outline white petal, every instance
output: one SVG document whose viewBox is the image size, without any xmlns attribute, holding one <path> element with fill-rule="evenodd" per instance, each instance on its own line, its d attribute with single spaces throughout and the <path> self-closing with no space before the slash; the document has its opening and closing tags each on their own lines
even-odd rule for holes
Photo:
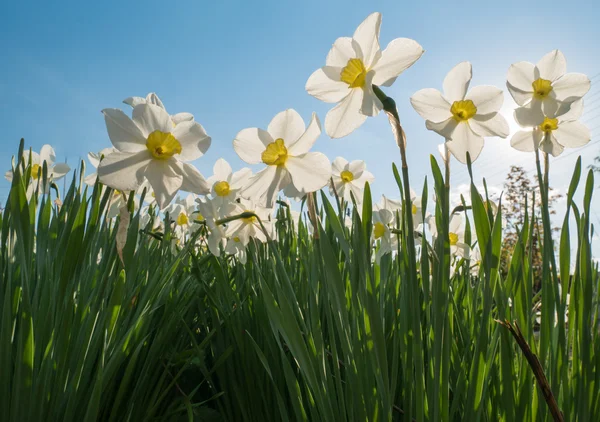
<svg viewBox="0 0 600 422">
<path fill-rule="evenodd" d="M 91 186 L 95 185 L 98 176 L 97 173 L 91 173 L 91 174 L 85 177 L 84 182 L 86 184 L 90 186 Z"/>
<path fill-rule="evenodd" d="M 341 37 L 336 40 L 333 45 L 327 56 L 326 61 L 326 66 L 331 67 L 345 67 L 350 59 L 358 57 L 352 38 L 348 37 Z"/>
<path fill-rule="evenodd" d="M 556 99 L 551 96 L 550 96 L 541 101 L 542 109 L 543 113 L 547 116 L 555 116 L 559 111 L 561 107 L 561 105 Z"/>
<path fill-rule="evenodd" d="M 499 89 L 493 86 L 485 86 L 478 86 L 469 91 L 465 98 L 471 100 L 477 109 L 477 115 L 483 115 L 498 112 L 502 106 L 504 98 L 502 90 Z"/>
<path fill-rule="evenodd" d="M 368 16 L 359 26 L 354 33 L 353 38 L 358 44 L 363 54 L 363 63 L 367 69 L 371 68 L 372 64 L 378 60 L 381 55 L 379 43 L 379 37 L 381 21 L 381 13 L 375 12 Z"/>
<path fill-rule="evenodd" d="M 527 104 L 528 102 L 532 100 L 533 96 L 533 91 L 525 91 L 518 89 L 511 85 L 512 84 L 507 83 L 507 87 L 509 92 L 514 100 L 518 105 L 523 106 Z"/>
<path fill-rule="evenodd" d="M 539 146 L 540 150 L 555 157 L 559 156 L 564 150 L 564 147 L 558 143 L 553 134 L 549 136 L 545 136 Z"/>
<path fill-rule="evenodd" d="M 157 203 L 161 209 L 165 208 L 172 200 L 182 185 L 183 177 L 176 167 L 177 163 L 176 160 L 171 159 L 169 160 L 152 160 L 150 164 L 146 167 L 145 175 L 153 189 Z"/>
<path fill-rule="evenodd" d="M 449 223 L 449 232 L 454 233 L 458 233 L 463 230 L 461 228 L 463 224 L 463 218 L 461 214 L 452 214 L 452 216 Z"/>
<path fill-rule="evenodd" d="M 194 121 L 194 117 L 191 113 L 183 112 L 171 116 L 171 119 L 174 124 L 177 125 L 180 123 L 187 121 Z"/>
<path fill-rule="evenodd" d="M 233 142 L 233 147 L 240 158 L 249 164 L 258 164 L 262 162 L 261 154 L 265 151 L 267 145 L 275 141 L 268 132 L 258 128 L 247 128 L 239 132 L 236 136 Z"/>
<path fill-rule="evenodd" d="M 351 90 L 349 85 L 339 80 L 341 71 L 339 67 L 331 67 L 327 66 L 315 71 L 309 78 L 305 86 L 306 91 L 312 96 L 322 101 L 329 103 L 337 103 L 350 94 Z"/>
<path fill-rule="evenodd" d="M 331 175 L 331 164 L 328 159 L 323 153 L 313 152 L 294 157 L 289 157 L 286 163 L 286 167 L 290 174 L 294 185 L 297 190 L 309 193 L 320 189 L 327 184 Z"/>
<path fill-rule="evenodd" d="M 130 105 L 131 107 L 135 107 L 136 105 L 146 103 L 146 99 L 142 97 L 139 97 L 135 96 L 133 97 L 129 97 L 124 100 L 123 99 L 123 103 Z"/>
<path fill-rule="evenodd" d="M 179 171 L 182 176 L 182 180 L 180 189 L 184 191 L 194 193 L 200 195 L 204 195 L 210 193 L 210 187 L 204 177 L 193 165 L 179 161 L 174 169 Z"/>
<path fill-rule="evenodd" d="M 558 112 L 558 118 L 559 122 L 563 122 L 572 121 L 578 120 L 583 114 L 583 110 L 584 102 L 582 98 L 572 103 L 568 104 L 563 103 Z"/>
<path fill-rule="evenodd" d="M 462 100 L 465 98 L 472 76 L 472 67 L 470 62 L 461 62 L 450 71 L 445 78 L 443 83 L 444 97 L 451 103 Z"/>
<path fill-rule="evenodd" d="M 363 88 L 364 91 L 362 104 L 361 109 L 361 113 L 368 116 L 376 116 L 380 112 L 383 107 L 383 105 L 379 99 L 376 95 L 373 90 L 372 83 L 373 72 L 369 72 L 368 76 L 367 76 L 365 85 Z"/>
<path fill-rule="evenodd" d="M 328 135 L 333 138 L 341 138 L 351 133 L 356 129 L 363 124 L 367 117 L 365 114 L 360 113 L 364 94 L 363 90 L 359 88 L 354 88 L 348 96 L 327 113 L 325 121 L 325 128 Z"/>
<path fill-rule="evenodd" d="M 298 155 L 303 154 L 309 151 L 315 142 L 321 134 L 321 126 L 320 121 L 316 113 L 313 113 L 311 120 L 308 127 L 304 132 L 298 139 L 287 146 L 288 154 L 294 156 Z"/>
<path fill-rule="evenodd" d="M 185 121 L 180 123 L 173 129 L 172 134 L 179 142 L 182 148 L 181 152 L 177 158 L 187 161 L 191 161 L 199 158 L 205 154 L 211 144 L 211 138 L 206 133 L 203 127 L 198 122 L 192 121 Z"/>
<path fill-rule="evenodd" d="M 591 138 L 590 131 L 585 125 L 577 121 L 560 123 L 557 128 L 553 133 L 557 141 L 564 147 L 571 148 L 581 147 L 589 142 Z"/>
<path fill-rule="evenodd" d="M 454 131 L 458 125 L 458 122 L 454 118 L 450 118 L 446 120 L 438 123 L 427 120 L 426 123 L 426 128 L 435 132 L 442 136 L 446 139 L 451 139 Z"/>
<path fill-rule="evenodd" d="M 216 177 L 216 181 L 227 181 L 232 174 L 232 169 L 230 165 L 227 161 L 220 157 L 215 163 L 213 167 L 213 172 Z"/>
<path fill-rule="evenodd" d="M 556 100 L 563 102 L 572 102 L 584 96 L 589 90 L 591 86 L 591 83 L 589 79 L 586 75 L 578 73 L 568 73 L 561 77 L 552 84 L 553 92 L 555 96 Z"/>
<path fill-rule="evenodd" d="M 525 106 L 517 108 L 514 112 L 514 117 L 517 123 L 522 127 L 527 128 L 531 127 L 535 127 L 541 124 L 544 120 L 544 114 L 541 107 L 541 102 L 537 100 L 533 100 L 533 101 Z"/>
<path fill-rule="evenodd" d="M 450 112 L 451 104 L 445 99 L 440 91 L 432 88 L 427 88 L 416 92 L 410 99 L 411 104 L 418 114 L 425 119 L 436 123 L 444 121 L 452 117 L 452 113 Z"/>
<path fill-rule="evenodd" d="M 150 92 L 146 97 L 146 103 L 149 104 L 155 105 L 163 109 L 165 109 L 165 107 L 160 99 L 156 93 Z"/>
<path fill-rule="evenodd" d="M 458 161 L 463 163 L 467 163 L 467 151 L 470 155 L 471 162 L 474 162 L 478 157 L 484 145 L 484 141 L 482 137 L 473 132 L 468 123 L 459 123 L 454 131 L 452 135 L 451 141 L 447 142 L 448 148 Z"/>
<path fill-rule="evenodd" d="M 365 182 L 372 183 L 375 179 L 374 175 L 370 172 L 365 170 L 360 172 L 360 176 L 356 177 L 355 178 L 350 184 L 355 184 L 353 185 L 357 186 L 364 188 Z"/>
<path fill-rule="evenodd" d="M 342 157 L 336 157 L 332 163 L 332 168 L 333 172 L 339 175 L 346 167 L 348 165 L 348 161 Z"/>
<path fill-rule="evenodd" d="M 272 138 L 276 140 L 280 138 L 284 140 L 284 144 L 287 146 L 298 140 L 305 130 L 305 124 L 298 112 L 293 109 L 288 109 L 277 114 L 271 121 L 267 129 Z"/>
<path fill-rule="evenodd" d="M 90 152 L 89 154 L 88 152 L 88 159 L 91 165 L 95 168 L 97 168 L 101 158 L 99 154 Z"/>
<path fill-rule="evenodd" d="M 40 151 L 40 164 L 41 164 L 45 161 L 49 167 L 50 166 L 56 161 L 56 155 L 54 150 L 52 146 L 47 144 L 43 145 Z"/>
<path fill-rule="evenodd" d="M 524 93 L 528 93 L 530 98 L 533 93 L 533 89 L 532 84 L 536 78 L 535 73 L 535 65 L 529 62 L 522 61 L 511 65 L 508 71 L 507 78 L 507 84 L 509 84 L 509 92 L 511 87 L 511 86 L 516 89 Z M 516 102 L 521 105 L 516 98 L 515 99 Z"/>
<path fill-rule="evenodd" d="M 541 132 L 536 130 L 534 131 L 519 131 L 513 135 L 510 142 L 511 146 L 517 150 L 524 152 L 533 152 L 538 146 L 541 140 Z"/>
<path fill-rule="evenodd" d="M 105 157 L 100 163 L 98 167 L 98 174 L 100 182 L 112 188 L 122 191 L 129 191 L 136 190 L 144 180 L 145 169 L 152 159 L 150 153 L 146 150 L 137 153 L 115 152 Z"/>
<path fill-rule="evenodd" d="M 137 152 L 146 150 L 146 138 L 137 125 L 127 116 L 121 110 L 115 109 L 105 109 L 101 112 L 104 114 L 108 135 L 112 143 L 117 150 L 124 152 Z"/>
<path fill-rule="evenodd" d="M 243 189 L 241 195 L 247 198 L 263 203 L 267 207 L 272 207 L 279 191 L 280 191 L 292 181 L 286 168 L 278 166 L 267 166 L 266 168 L 257 173 L 249 179 L 247 184 Z"/>
<path fill-rule="evenodd" d="M 252 175 L 251 169 L 247 168 L 243 168 L 231 175 L 230 186 L 231 189 L 240 189 L 247 181 Z"/>
<path fill-rule="evenodd" d="M 422 55 L 424 51 L 420 44 L 411 39 L 405 38 L 399 38 L 391 41 L 383 52 L 381 57 L 374 67 L 375 73 L 373 80 L 373 84 L 380 86 L 390 86 L 401 73 L 415 63 Z"/>
<path fill-rule="evenodd" d="M 65 176 L 70 170 L 70 166 L 65 163 L 57 163 L 56 165 L 52 167 L 50 176 L 55 180 L 57 180 Z"/>
<path fill-rule="evenodd" d="M 566 73 L 566 59 L 560 50 L 554 50 L 547 54 L 537 63 L 536 68 L 538 74 L 535 79 L 540 78 L 553 82 Z"/>
<path fill-rule="evenodd" d="M 164 133 L 169 133 L 172 131 L 173 127 L 170 117 L 164 109 L 156 105 L 147 103 L 145 104 L 140 104 L 134 107 L 132 114 L 133 121 L 137 124 L 146 139 L 154 131 L 160 131 Z"/>
<path fill-rule="evenodd" d="M 353 161 L 347 164 L 347 169 L 352 173 L 354 178 L 357 179 L 361 177 L 366 168 L 366 164 L 365 161 L 361 160 L 353 160 Z"/>
<path fill-rule="evenodd" d="M 504 117 L 499 113 L 495 113 L 482 116 L 478 115 L 469 120 L 469 124 L 474 132 L 482 137 L 497 136 L 505 139 L 510 134 L 508 123 Z"/>
</svg>

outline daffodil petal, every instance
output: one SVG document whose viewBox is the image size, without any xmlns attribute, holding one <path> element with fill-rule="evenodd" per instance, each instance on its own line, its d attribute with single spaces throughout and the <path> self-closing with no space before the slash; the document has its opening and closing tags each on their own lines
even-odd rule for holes
<svg viewBox="0 0 600 422">
<path fill-rule="evenodd" d="M 339 37 L 334 43 L 327 56 L 326 61 L 326 66 L 331 67 L 336 67 L 341 68 L 347 65 L 348 61 L 353 58 L 357 58 L 357 52 L 352 38 L 348 37 Z"/>
<path fill-rule="evenodd" d="M 517 150 L 524 152 L 531 152 L 535 151 L 538 147 L 541 140 L 541 132 L 536 130 L 532 131 L 519 131 L 513 135 L 510 142 L 511 146 Z"/>
<path fill-rule="evenodd" d="M 242 191 L 242 196 L 263 202 L 266 207 L 272 207 L 279 191 L 291 182 L 291 178 L 286 168 L 278 166 L 268 166 L 257 173 L 248 180 Z"/>
<path fill-rule="evenodd" d="M 362 59 L 365 66 L 368 70 L 378 60 L 381 55 L 379 41 L 379 37 L 381 21 L 381 13 L 375 12 L 368 16 L 358 27 L 355 31 L 353 38 L 359 45 L 363 55 Z"/>
<path fill-rule="evenodd" d="M 286 163 L 286 167 L 290 174 L 294 185 L 296 189 L 307 193 L 317 191 L 327 184 L 331 175 L 331 164 L 329 160 L 324 154 L 317 152 L 311 152 L 295 157 L 289 157 Z"/>
<path fill-rule="evenodd" d="M 447 119 L 447 120 L 437 123 L 427 120 L 426 123 L 426 128 L 435 132 L 442 136 L 446 139 L 451 139 L 455 130 L 458 125 L 458 122 L 452 118 Z"/>
<path fill-rule="evenodd" d="M 340 138 L 348 135 L 363 124 L 367 117 L 366 115 L 360 113 L 364 93 L 362 89 L 358 88 L 354 88 L 349 95 L 327 113 L 325 121 L 325 128 L 328 135 L 333 138 Z"/>
<path fill-rule="evenodd" d="M 233 142 L 233 147 L 240 158 L 249 164 L 258 164 L 262 162 L 261 155 L 268 145 L 275 141 L 267 131 L 257 128 L 247 128 L 239 132 L 236 136 Z"/>
<path fill-rule="evenodd" d="M 361 107 L 361 113 L 368 116 L 376 116 L 380 112 L 383 107 L 382 103 L 376 95 L 373 90 L 371 81 L 373 76 L 373 72 L 369 72 L 369 74 L 366 79 L 366 83 L 363 89 L 364 89 L 363 99 Z"/>
<path fill-rule="evenodd" d="M 277 114 L 270 122 L 267 130 L 273 139 L 283 139 L 286 146 L 287 147 L 300 138 L 305 131 L 305 124 L 298 112 L 293 109 L 288 109 Z"/>
<path fill-rule="evenodd" d="M 586 75 L 578 73 L 568 73 L 561 77 L 552 84 L 552 91 L 555 95 L 556 100 L 563 102 L 572 102 L 584 96 L 589 90 L 591 86 L 591 81 Z"/>
<path fill-rule="evenodd" d="M 504 117 L 499 113 L 496 113 L 492 115 L 485 115 L 481 116 L 477 115 L 468 121 L 473 131 L 477 134 L 483 137 L 497 136 L 505 139 L 510 134 L 508 123 Z"/>
<path fill-rule="evenodd" d="M 320 121 L 316 113 L 313 113 L 308 128 L 301 135 L 297 140 L 289 144 L 288 148 L 288 154 L 293 155 L 293 156 L 303 154 L 308 152 L 321 134 L 321 126 Z"/>
<path fill-rule="evenodd" d="M 590 130 L 583 124 L 577 121 L 573 121 L 569 122 L 564 122 L 559 124 L 557 129 L 552 133 L 561 145 L 568 148 L 573 148 L 580 147 L 589 143 L 591 139 Z"/>
<path fill-rule="evenodd" d="M 474 162 L 478 157 L 484 145 L 484 139 L 472 130 L 468 123 L 459 123 L 453 133 L 451 140 L 447 144 L 448 148 L 458 161 L 463 163 L 467 163 L 467 152 L 470 156 L 471 162 Z"/>
<path fill-rule="evenodd" d="M 126 115 L 121 110 L 115 109 L 104 109 L 102 112 L 104 116 L 108 134 L 113 146 L 118 150 L 122 152 L 128 152 L 132 153 L 146 150 L 146 138 L 138 126 Z"/>
<path fill-rule="evenodd" d="M 404 38 L 399 38 L 391 41 L 382 53 L 381 57 L 373 68 L 375 72 L 372 83 L 379 86 L 391 86 L 397 77 L 405 70 L 411 66 L 421 57 L 424 52 L 422 46 L 412 39 Z"/>
<path fill-rule="evenodd" d="M 215 163 L 213 167 L 213 172 L 215 176 L 218 181 L 227 181 L 232 174 L 232 169 L 230 165 L 227 161 L 220 157 Z"/>
<path fill-rule="evenodd" d="M 445 99 L 440 91 L 432 88 L 427 88 L 416 92 L 410 99 L 410 101 L 413 107 L 421 117 L 432 122 L 437 123 L 445 121 L 453 116 L 450 110 L 451 104 Z"/>
<path fill-rule="evenodd" d="M 151 160 L 144 173 L 153 189 L 157 203 L 161 209 L 164 209 L 172 200 L 182 185 L 183 177 L 173 166 L 177 163 L 173 158 L 169 160 Z"/>
<path fill-rule="evenodd" d="M 130 191 L 135 190 L 141 185 L 144 180 L 145 169 L 152 159 L 150 153 L 146 150 L 134 153 L 117 151 L 105 157 L 100 163 L 98 167 L 98 174 L 100 182 L 114 189 L 122 191 Z"/>
<path fill-rule="evenodd" d="M 153 131 L 160 131 L 164 133 L 169 133 L 172 131 L 173 127 L 170 117 L 164 109 L 157 105 L 147 103 L 138 105 L 133 109 L 132 116 L 133 120 L 140 129 L 146 139 Z"/>
<path fill-rule="evenodd" d="M 182 180 L 180 189 L 184 191 L 194 193 L 200 195 L 204 195 L 210 193 L 210 187 L 204 177 L 193 165 L 183 162 L 179 162 L 175 168 L 176 171 L 179 171 L 182 176 Z"/>
<path fill-rule="evenodd" d="M 510 92 L 511 86 L 516 89 L 528 95 L 530 99 L 534 91 L 533 90 L 532 84 L 536 78 L 535 75 L 535 65 L 529 62 L 523 61 L 512 64 L 509 68 L 507 76 L 507 82 L 510 86 L 508 87 Z M 519 101 L 515 97 L 515 101 L 520 105 Z"/>
<path fill-rule="evenodd" d="M 462 62 L 457 65 L 448 73 L 443 82 L 444 97 L 451 103 L 462 100 L 465 98 L 472 76 L 472 67 L 470 62 Z"/>
<path fill-rule="evenodd" d="M 554 50 L 547 54 L 537 63 L 536 68 L 538 74 L 535 79 L 540 78 L 553 82 L 566 73 L 566 60 L 562 52 L 558 50 Z"/>
<path fill-rule="evenodd" d="M 469 91 L 465 98 L 466 99 L 471 100 L 477 109 L 477 115 L 483 115 L 498 112 L 502 106 L 504 100 L 503 91 L 493 86 L 485 86 L 483 85 L 475 87 Z"/>
<path fill-rule="evenodd" d="M 312 96 L 327 103 L 336 103 L 340 101 L 350 94 L 351 90 L 347 84 L 339 80 L 341 69 L 327 66 L 315 71 L 309 78 L 305 87 L 306 91 Z"/>
<path fill-rule="evenodd" d="M 541 107 L 541 102 L 534 100 L 525 106 L 516 108 L 514 112 L 514 117 L 517 123 L 522 127 L 526 128 L 531 127 L 535 127 L 539 125 L 543 122 L 544 118 L 544 114 Z"/>
</svg>

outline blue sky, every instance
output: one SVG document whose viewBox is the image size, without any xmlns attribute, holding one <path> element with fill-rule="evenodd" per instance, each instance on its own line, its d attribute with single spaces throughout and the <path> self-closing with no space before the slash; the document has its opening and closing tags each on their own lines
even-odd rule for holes
<svg viewBox="0 0 600 422">
<path fill-rule="evenodd" d="M 535 62 L 552 49 L 561 49 L 568 59 L 568 71 L 587 73 L 593 81 L 583 121 L 593 130 L 592 143 L 600 138 L 600 101 L 600 60 L 600 9 L 594 1 L 461 1 L 363 1 L 243 1 L 105 2 L 2 2 L 0 13 L 4 18 L 0 33 L 0 108 L 3 129 L 0 134 L 0 158 L 6 170 L 22 136 L 35 151 L 47 142 L 54 146 L 60 161 L 67 160 L 72 167 L 89 152 L 111 146 L 100 110 L 109 107 L 128 108 L 120 102 L 128 96 L 143 96 L 152 91 L 157 92 L 171 113 L 190 111 L 214 139 L 208 154 L 195 163 L 205 176 L 211 176 L 213 161 L 222 156 L 236 169 L 244 166 L 231 147 L 236 132 L 247 127 L 264 127 L 281 109 L 296 108 L 307 122 L 314 110 L 323 119 L 330 106 L 310 97 L 303 88 L 310 73 L 324 64 L 326 54 L 337 36 L 351 36 L 357 25 L 372 11 L 382 11 L 381 46 L 396 37 L 414 38 L 427 50 L 423 57 L 385 92 L 396 100 L 407 135 L 412 184 L 418 191 L 429 172 L 429 154 L 436 154 L 440 136 L 426 130 L 424 122 L 410 106 L 409 97 L 423 87 L 441 88 L 443 77 L 456 64 L 467 59 L 473 63 L 473 85 L 489 84 L 504 88 L 509 64 L 524 60 Z M 392 161 L 399 162 L 399 155 L 383 113 L 346 138 L 331 140 L 324 133 L 314 148 L 333 158 L 364 159 L 376 178 L 373 185 L 374 195 L 398 196 L 391 170 Z M 489 139 L 474 169 L 478 177 L 487 176 L 489 184 L 501 186 L 511 163 L 533 169 L 533 155 L 510 150 L 509 140 Z M 578 153 L 568 153 L 551 165 L 551 182 L 560 190 L 565 186 Z M 453 160 L 453 186 L 457 189 L 468 180 L 464 167 Z M 600 149 L 600 143 L 581 150 L 586 166 Z M 511 113 L 514 104 L 507 93 L 504 112 L 515 131 Z M 0 183 L 0 201 L 4 203 L 9 187 L 4 179 Z"/>
</svg>

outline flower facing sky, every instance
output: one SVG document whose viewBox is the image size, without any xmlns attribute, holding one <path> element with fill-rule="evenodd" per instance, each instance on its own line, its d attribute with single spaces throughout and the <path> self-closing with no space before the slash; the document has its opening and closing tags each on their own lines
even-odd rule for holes
<svg viewBox="0 0 600 422">
<path fill-rule="evenodd" d="M 391 86 L 397 77 L 419 59 L 425 50 L 415 41 L 401 37 L 390 42 L 385 50 L 381 51 L 379 41 L 381 13 L 372 13 L 359 26 L 352 37 L 341 37 L 336 40 L 327 56 L 325 66 L 315 71 L 309 78 L 305 87 L 308 93 L 321 101 L 338 104 L 328 112 L 325 121 L 326 133 L 333 138 L 339 138 L 348 135 L 362 124 L 368 116 L 376 116 L 384 107 L 373 91 L 372 85 L 383 86 Z"/>
<path fill-rule="evenodd" d="M 580 147 L 591 141 L 591 131 L 584 125 L 578 121 L 583 112 L 583 99 L 571 103 L 569 106 L 562 105 L 555 116 L 549 116 L 530 111 L 529 107 L 521 107 L 515 111 L 515 118 L 521 127 L 534 129 L 526 131 L 520 131 L 514 134 L 511 140 L 511 146 L 519 151 L 532 152 L 538 148 L 542 151 L 556 157 L 562 153 L 565 147 L 570 148 Z"/>
<path fill-rule="evenodd" d="M 130 105 L 132 108 L 140 104 L 152 104 L 158 106 L 163 109 L 166 110 L 165 106 L 160 99 L 157 94 L 153 93 L 149 93 L 146 97 L 129 97 L 124 100 L 123 103 Z M 170 116 L 172 123 L 174 127 L 178 124 L 183 122 L 190 121 L 194 121 L 194 117 L 191 113 L 183 112 Z"/>
<path fill-rule="evenodd" d="M 499 111 L 503 103 L 503 92 L 498 88 L 491 86 L 477 86 L 468 91 L 469 86 L 472 76 L 472 65 L 468 62 L 462 62 L 453 68 L 444 79 L 443 86 L 444 93 L 432 88 L 423 89 L 415 93 L 410 100 L 413 107 L 426 121 L 427 129 L 434 131 L 446 139 L 446 145 L 451 153 L 462 163 L 466 163 L 466 156 L 468 151 L 473 162 L 479 156 L 484 144 L 484 137 L 500 136 L 505 139 L 509 134 L 508 123 Z"/>
<path fill-rule="evenodd" d="M 211 194 L 216 205 L 220 206 L 226 203 L 233 202 L 237 197 L 238 192 L 244 185 L 252 174 L 251 170 L 248 168 L 244 168 L 234 173 L 228 162 L 222 158 L 219 158 L 215 163 L 213 167 L 213 175 L 206 180 L 211 188 Z"/>
<path fill-rule="evenodd" d="M 105 157 L 98 166 L 98 175 L 102 183 L 121 191 L 130 191 L 136 189 L 147 179 L 155 194 L 155 198 L 161 209 L 168 205 L 179 189 L 198 194 L 205 194 L 209 192 L 209 186 L 204 178 L 195 167 L 187 163 L 202 156 L 210 146 L 211 140 L 200 124 L 194 121 L 187 121 L 174 125 L 168 113 L 161 107 L 153 104 L 143 103 L 133 107 L 132 119 L 119 109 L 107 109 L 103 110 L 110 140 L 117 151 Z"/>
<path fill-rule="evenodd" d="M 241 193 L 242 197 L 260 202 L 267 207 L 272 207 L 278 192 L 290 184 L 294 186 L 295 190 L 304 193 L 317 191 L 326 185 L 330 177 L 331 171 L 330 162 L 324 154 L 317 152 L 308 152 L 320 135 L 321 129 L 318 117 L 314 113 L 307 129 L 301 116 L 294 109 L 288 109 L 276 115 L 269 124 L 267 131 L 257 128 L 248 128 L 241 131 L 237 134 L 233 142 L 234 149 L 240 158 L 249 164 L 257 164 L 264 163 L 266 167 L 250 178 Z"/>
<path fill-rule="evenodd" d="M 357 203 L 362 203 L 365 186 L 367 182 L 372 183 L 374 180 L 374 176 L 366 170 L 366 163 L 362 160 L 356 160 L 349 162 L 341 157 L 337 157 L 332 164 L 332 177 L 335 190 L 330 186 L 330 191 L 332 195 L 337 195 L 347 201 L 351 201 L 351 193 Z"/>
<path fill-rule="evenodd" d="M 512 64 L 508 70 L 507 81 L 507 87 L 512 97 L 519 106 L 529 105 L 532 110 L 540 109 L 548 117 L 556 114 L 561 104 L 573 102 L 581 98 L 590 90 L 591 82 L 586 75 L 578 73 L 566 73 L 566 60 L 562 52 L 558 50 L 554 50 L 542 57 L 536 65 L 524 61 Z"/>
</svg>

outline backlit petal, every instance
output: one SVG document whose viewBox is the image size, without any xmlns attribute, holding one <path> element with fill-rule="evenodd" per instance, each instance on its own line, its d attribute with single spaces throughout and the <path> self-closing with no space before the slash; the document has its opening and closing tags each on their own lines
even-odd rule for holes
<svg viewBox="0 0 600 422">
<path fill-rule="evenodd" d="M 477 115 L 468 121 L 472 130 L 477 134 L 483 137 L 497 136 L 505 139 L 510 134 L 508 123 L 504 117 L 499 113 L 491 114 L 481 116 Z"/>
<path fill-rule="evenodd" d="M 472 76 L 472 67 L 470 62 L 461 62 L 450 71 L 445 78 L 443 84 L 444 96 L 451 104 L 455 101 L 459 101 L 464 99 L 468 89 Z"/>
<path fill-rule="evenodd" d="M 180 143 L 182 151 L 176 158 L 186 161 L 191 161 L 199 158 L 205 154 L 211 144 L 211 138 L 206 133 L 203 127 L 198 122 L 191 120 L 193 121 L 185 121 L 179 124 L 173 129 L 172 134 Z"/>
<path fill-rule="evenodd" d="M 405 38 L 399 38 L 391 41 L 383 52 L 381 57 L 373 68 L 375 75 L 373 79 L 373 84 L 380 86 L 390 86 L 401 73 L 415 63 L 420 58 L 424 51 L 420 44 L 411 39 Z"/>
<path fill-rule="evenodd" d="M 365 66 L 368 70 L 378 60 L 381 55 L 379 43 L 379 37 L 381 21 L 381 13 L 375 12 L 368 16 L 359 26 L 354 33 L 353 38 L 359 45 L 363 55 L 362 59 Z"/>
<path fill-rule="evenodd" d="M 333 138 L 341 138 L 351 133 L 356 129 L 363 124 L 367 117 L 365 114 L 360 113 L 364 94 L 363 90 L 359 88 L 351 89 L 351 93 L 327 113 L 325 121 L 325 128 L 328 135 Z"/>
<path fill-rule="evenodd" d="M 477 109 L 477 115 L 483 115 L 498 112 L 502 106 L 504 99 L 502 90 L 499 89 L 493 86 L 485 86 L 477 86 L 469 91 L 465 98 L 471 100 Z"/>
<path fill-rule="evenodd" d="M 536 68 L 537 72 L 536 79 L 539 78 L 545 79 L 553 82 L 566 73 L 566 59 L 560 50 L 554 50 L 547 54 L 537 63 Z"/>
<path fill-rule="evenodd" d="M 451 141 L 447 142 L 448 148 L 458 161 L 463 163 L 467 163 L 467 151 L 470 155 L 471 162 L 474 162 L 478 157 L 484 145 L 483 137 L 476 134 L 470 127 L 468 123 L 459 123 L 454 131 L 452 135 Z"/>
<path fill-rule="evenodd" d="M 157 105 L 145 103 L 147 104 L 138 104 L 133 110 L 132 115 L 133 120 L 140 129 L 145 139 L 153 132 L 158 130 L 164 133 L 168 133 L 172 131 L 173 127 L 169 114 L 164 109 Z"/>
<path fill-rule="evenodd" d="M 305 86 L 306 91 L 315 98 L 328 103 L 337 103 L 350 94 L 351 90 L 348 84 L 339 80 L 341 71 L 341 68 L 337 67 L 329 67 L 327 66 L 315 71 L 309 78 Z"/>
<path fill-rule="evenodd" d="M 552 84 L 552 91 L 555 95 L 556 100 L 564 102 L 572 102 L 584 96 L 589 90 L 591 86 L 590 80 L 586 75 L 579 73 L 568 73 L 561 77 Z"/>
<path fill-rule="evenodd" d="M 270 143 L 274 142 L 274 140 L 268 132 L 258 128 L 247 128 L 239 132 L 236 136 L 233 142 L 233 147 L 240 158 L 249 164 L 258 164 L 262 162 L 261 155 L 262 153 Z"/>
<path fill-rule="evenodd" d="M 331 67 L 345 67 L 350 59 L 358 57 L 352 38 L 348 37 L 339 37 L 334 43 L 326 58 L 326 66 Z"/>
<path fill-rule="evenodd" d="M 286 147 L 298 140 L 305 130 L 305 124 L 298 112 L 293 109 L 288 109 L 277 114 L 270 122 L 267 130 L 273 139 L 283 139 Z"/>
<path fill-rule="evenodd" d="M 327 184 L 331 175 L 331 164 L 329 160 L 324 154 L 316 152 L 311 152 L 295 157 L 289 157 L 286 163 L 286 167 L 290 174 L 294 185 L 297 190 L 305 192 L 313 192 L 322 188 Z"/>
<path fill-rule="evenodd" d="M 518 90 L 527 93 L 531 96 L 533 93 L 533 89 L 532 84 L 536 78 L 535 73 L 535 65 L 529 62 L 522 61 L 511 65 L 508 71 L 507 78 L 507 83 Z M 518 103 L 517 99 L 514 100 Z"/>
<path fill-rule="evenodd" d="M 311 120 L 308 127 L 300 137 L 296 141 L 289 144 L 287 148 L 288 150 L 288 154 L 295 156 L 308 152 L 321 134 L 321 126 L 320 121 L 316 113 L 313 113 Z"/>
<path fill-rule="evenodd" d="M 583 124 L 577 121 L 560 123 L 557 128 L 553 133 L 557 141 L 563 146 L 569 148 L 573 148 L 580 147 L 589 143 L 591 138 L 590 130 Z"/>
<path fill-rule="evenodd" d="M 112 188 L 122 191 L 129 191 L 136 190 L 144 180 L 145 169 L 152 159 L 150 153 L 146 150 L 137 153 L 119 152 L 115 152 L 105 157 L 100 163 L 98 167 L 98 174 L 100 182 Z"/>
<path fill-rule="evenodd" d="M 118 150 L 124 152 L 137 152 L 146 150 L 146 138 L 137 125 L 126 115 L 121 110 L 115 109 L 105 109 L 101 112 L 104 114 L 108 135 L 114 147 Z"/>
<path fill-rule="evenodd" d="M 150 164 L 146 167 L 145 175 L 153 189 L 158 206 L 162 209 L 169 205 L 182 185 L 183 177 L 175 166 L 177 165 L 177 161 L 173 159 L 167 160 L 151 160 Z M 160 108 L 157 105 L 152 107 Z"/>
<path fill-rule="evenodd" d="M 418 114 L 425 119 L 435 123 L 445 121 L 453 116 L 451 112 L 450 113 L 451 104 L 445 99 L 440 91 L 432 88 L 427 88 L 417 92 L 409 99 L 413 107 Z"/>
<path fill-rule="evenodd" d="M 204 195 L 210 193 L 210 187 L 203 175 L 192 165 L 188 163 L 180 162 L 173 168 L 182 175 L 182 180 L 180 189 L 184 191 L 194 193 L 200 195 Z"/>
<path fill-rule="evenodd" d="M 513 135 L 510 142 L 511 146 L 517 150 L 524 152 L 533 152 L 538 146 L 541 139 L 541 132 L 536 130 L 534 131 L 519 131 Z"/>
<path fill-rule="evenodd" d="M 451 139 L 452 135 L 458 124 L 455 119 L 451 118 L 446 120 L 438 123 L 427 120 L 426 123 L 426 128 L 435 132 L 442 136 L 446 139 Z"/>
</svg>

